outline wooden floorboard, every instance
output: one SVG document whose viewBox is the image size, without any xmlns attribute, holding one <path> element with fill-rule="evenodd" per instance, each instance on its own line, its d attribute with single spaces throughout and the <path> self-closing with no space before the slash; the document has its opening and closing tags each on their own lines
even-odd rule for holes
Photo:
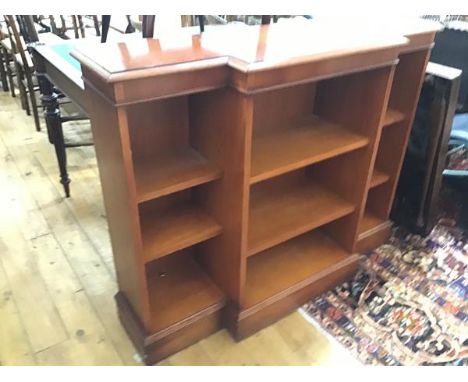
<svg viewBox="0 0 468 382">
<path fill-rule="evenodd" d="M 117 290 L 114 268 L 95 156 L 93 147 L 67 149 L 72 196 L 69 200 L 64 198 L 53 147 L 49 144 L 43 120 L 43 132 L 35 132 L 33 120 L 21 110 L 19 99 L 2 92 L 0 96 L 0 207 L 2 211 L 0 224 L 0 365 L 133 365 L 140 364 L 134 348 L 119 322 L 113 297 Z M 331 342 L 296 312 L 238 344 L 223 330 L 162 361 L 160 365 L 307 365 L 355 363 L 354 359 Z M 80 127 L 68 125 L 65 134 L 68 140 L 89 140 L 89 128 L 82 134 L 84 124 Z"/>
</svg>

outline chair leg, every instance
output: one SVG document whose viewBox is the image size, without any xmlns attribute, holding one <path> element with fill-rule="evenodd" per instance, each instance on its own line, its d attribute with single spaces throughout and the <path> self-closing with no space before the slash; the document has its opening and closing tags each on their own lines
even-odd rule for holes
<svg viewBox="0 0 468 382">
<path fill-rule="evenodd" d="M 41 129 L 38 110 L 37 104 L 34 87 L 31 72 L 27 69 L 26 68 L 25 76 L 31 103 L 31 108 L 34 120 L 36 131 L 41 131 Z"/>
<path fill-rule="evenodd" d="M 17 86 L 19 90 L 21 103 L 23 110 L 26 110 L 27 115 L 30 115 L 29 104 L 27 98 L 26 90 L 22 81 L 23 77 L 21 66 L 15 61 L 15 67 Z"/>
<path fill-rule="evenodd" d="M 5 60 L 5 64 L 7 75 L 7 76 L 12 97 L 16 97 L 15 87 L 14 84 L 13 79 L 13 75 L 10 64 L 10 57 L 7 50 L 4 47 L 3 51 L 3 55 Z"/>
<path fill-rule="evenodd" d="M 0 79 L 2 84 L 2 88 L 4 92 L 8 92 L 9 90 L 8 82 L 7 78 L 6 69 L 6 58 L 2 48 L 1 50 L 0 48 Z"/>
</svg>

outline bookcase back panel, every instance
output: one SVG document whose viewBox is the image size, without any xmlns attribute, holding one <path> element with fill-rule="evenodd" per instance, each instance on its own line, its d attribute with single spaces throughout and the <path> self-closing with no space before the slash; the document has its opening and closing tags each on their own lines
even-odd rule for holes
<svg viewBox="0 0 468 382">
<path fill-rule="evenodd" d="M 368 136 L 375 136 L 381 117 L 381 108 L 382 102 L 385 97 L 388 83 L 388 78 L 393 67 L 389 66 L 386 67 L 339 77 L 319 82 L 317 88 L 317 95 L 315 112 L 318 116 L 330 121 L 340 124 L 358 133 Z"/>
<path fill-rule="evenodd" d="M 183 150 L 189 147 L 188 105 L 187 98 L 184 96 L 128 106 L 127 110 L 130 132 L 132 151 L 135 159 L 150 158 L 159 155 Z"/>
<path fill-rule="evenodd" d="M 297 124 L 299 118 L 313 114 L 316 86 L 316 82 L 270 91 L 257 94 L 253 97 L 254 101 L 254 134 L 261 134 L 275 129 L 288 128 Z"/>
</svg>

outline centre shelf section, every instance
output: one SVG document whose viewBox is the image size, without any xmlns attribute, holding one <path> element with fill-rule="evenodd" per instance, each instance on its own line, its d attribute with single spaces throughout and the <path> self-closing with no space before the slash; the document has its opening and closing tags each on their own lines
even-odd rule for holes
<svg viewBox="0 0 468 382">
<path fill-rule="evenodd" d="M 301 123 L 290 127 L 254 134 L 252 146 L 252 159 L 250 184 L 254 184 L 281 174 L 310 165 L 368 145 L 368 139 L 342 126 L 328 122 L 312 114 Z"/>
<path fill-rule="evenodd" d="M 250 256 L 313 229 L 342 217 L 353 212 L 354 208 L 353 204 L 345 200 L 330 190 L 310 180 L 299 183 L 293 183 L 286 187 L 253 189 L 251 194 L 248 236 L 248 244 L 247 255 Z"/>
<path fill-rule="evenodd" d="M 350 259 L 350 254 L 343 249 L 325 234 L 318 229 L 283 243 L 248 259 L 247 269 L 245 308 L 249 308 L 270 299 L 274 300 L 294 292 L 333 272 L 334 269 Z"/>
</svg>

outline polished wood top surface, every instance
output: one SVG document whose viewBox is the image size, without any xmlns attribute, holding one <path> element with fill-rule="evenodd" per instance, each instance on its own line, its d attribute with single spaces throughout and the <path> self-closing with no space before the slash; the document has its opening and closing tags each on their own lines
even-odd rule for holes
<svg viewBox="0 0 468 382">
<path fill-rule="evenodd" d="M 94 44 L 82 46 L 72 52 L 72 55 L 107 81 L 112 82 L 148 75 L 151 68 L 151 75 L 165 74 L 176 71 L 187 70 L 195 70 L 199 68 L 228 65 L 242 72 L 251 72 L 325 59 L 357 54 L 397 47 L 405 45 L 407 41 L 402 35 L 395 33 L 378 34 L 369 32 L 367 28 L 357 28 L 353 30 L 344 29 L 334 24 L 304 21 L 305 22 L 289 22 L 258 26 L 230 25 L 208 28 L 203 34 L 194 34 L 194 28 L 181 29 L 155 39 L 146 39 L 100 45 Z"/>
</svg>

